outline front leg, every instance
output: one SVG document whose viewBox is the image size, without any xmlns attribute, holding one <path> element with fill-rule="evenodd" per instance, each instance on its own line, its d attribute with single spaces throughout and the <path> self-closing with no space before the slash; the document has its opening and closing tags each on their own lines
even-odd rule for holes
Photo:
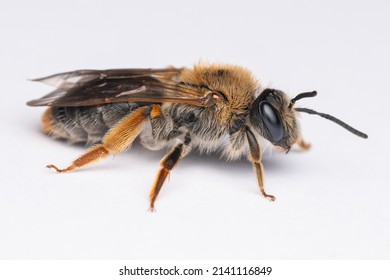
<svg viewBox="0 0 390 280">
<path fill-rule="evenodd" d="M 260 190 L 263 196 L 270 199 L 272 201 L 273 201 L 277 198 L 275 196 L 267 194 L 265 191 L 264 186 L 264 182 L 263 167 L 261 161 L 261 150 L 259 145 L 254 135 L 250 130 L 248 127 L 246 130 L 246 134 L 249 146 L 250 152 L 248 159 L 252 162 L 257 178 Z"/>
<path fill-rule="evenodd" d="M 311 144 L 306 142 L 301 138 L 299 138 L 296 142 L 296 143 L 302 151 L 306 151 L 310 149 L 311 145 Z"/>
</svg>

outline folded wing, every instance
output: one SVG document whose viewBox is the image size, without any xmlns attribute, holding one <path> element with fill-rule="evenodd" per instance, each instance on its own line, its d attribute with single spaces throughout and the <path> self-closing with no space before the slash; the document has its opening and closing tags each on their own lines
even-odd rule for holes
<svg viewBox="0 0 390 280">
<path fill-rule="evenodd" d="M 183 69 L 173 68 L 166 68 L 164 69 L 122 69 L 100 70 L 81 70 L 57 74 L 46 77 L 33 80 L 47 84 L 56 88 L 55 90 L 39 99 L 29 101 L 27 104 L 31 106 L 59 106 L 63 107 L 82 106 L 92 106 L 102 104 L 124 102 L 135 102 L 158 103 L 166 102 L 183 103 L 191 104 L 197 106 L 204 106 L 205 100 L 204 94 L 196 88 L 187 86 L 179 81 L 180 75 Z"/>
</svg>

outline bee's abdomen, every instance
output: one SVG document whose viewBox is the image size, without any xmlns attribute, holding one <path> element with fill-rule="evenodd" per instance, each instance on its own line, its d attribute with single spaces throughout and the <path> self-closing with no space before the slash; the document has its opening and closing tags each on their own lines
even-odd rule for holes
<svg viewBox="0 0 390 280">
<path fill-rule="evenodd" d="M 133 103 L 114 103 L 105 105 L 82 107 L 49 107 L 44 113 L 42 117 L 43 128 L 44 132 L 56 138 L 65 139 L 72 143 L 81 142 L 95 143 L 100 141 L 106 132 L 122 118 L 138 107 L 140 105 Z"/>
</svg>

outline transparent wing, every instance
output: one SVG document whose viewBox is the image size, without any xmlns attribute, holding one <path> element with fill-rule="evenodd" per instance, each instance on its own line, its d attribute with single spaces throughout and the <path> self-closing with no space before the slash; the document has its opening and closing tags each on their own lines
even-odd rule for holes
<svg viewBox="0 0 390 280">
<path fill-rule="evenodd" d="M 47 95 L 35 100 L 29 101 L 26 105 L 35 106 L 62 106 L 66 107 L 77 106 L 89 106 L 109 103 L 124 102 L 135 102 L 158 103 L 164 102 L 185 103 L 197 106 L 205 106 L 206 98 L 198 88 L 187 86 L 178 80 L 183 69 L 171 68 L 163 69 L 126 69 L 96 70 L 81 70 L 57 74 L 46 77 L 33 80 L 47 84 L 55 87 L 56 89 Z"/>
</svg>

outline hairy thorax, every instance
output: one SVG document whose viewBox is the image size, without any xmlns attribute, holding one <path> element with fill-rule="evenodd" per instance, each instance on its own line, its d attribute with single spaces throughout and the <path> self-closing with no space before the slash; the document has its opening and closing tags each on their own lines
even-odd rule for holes
<svg viewBox="0 0 390 280">
<path fill-rule="evenodd" d="M 189 133 L 192 140 L 191 147 L 197 149 L 202 152 L 212 152 L 217 150 L 221 150 L 223 155 L 229 159 L 235 159 L 239 157 L 247 151 L 247 143 L 243 137 L 244 134 L 242 130 L 245 126 L 249 124 L 249 113 L 250 105 L 253 101 L 259 86 L 257 81 L 250 72 L 243 68 L 235 66 L 215 65 L 205 65 L 199 64 L 190 70 L 184 70 L 178 82 L 193 87 L 198 85 L 200 93 L 207 94 L 207 91 L 215 91 L 219 93 L 219 97 L 215 99 L 215 104 L 209 107 L 198 107 L 191 105 L 166 103 L 162 105 L 163 121 L 159 120 L 152 120 L 150 124 L 146 124 L 143 132 L 141 136 L 143 145 L 150 149 L 159 149 L 169 146 L 174 146 L 185 134 Z"/>
</svg>

